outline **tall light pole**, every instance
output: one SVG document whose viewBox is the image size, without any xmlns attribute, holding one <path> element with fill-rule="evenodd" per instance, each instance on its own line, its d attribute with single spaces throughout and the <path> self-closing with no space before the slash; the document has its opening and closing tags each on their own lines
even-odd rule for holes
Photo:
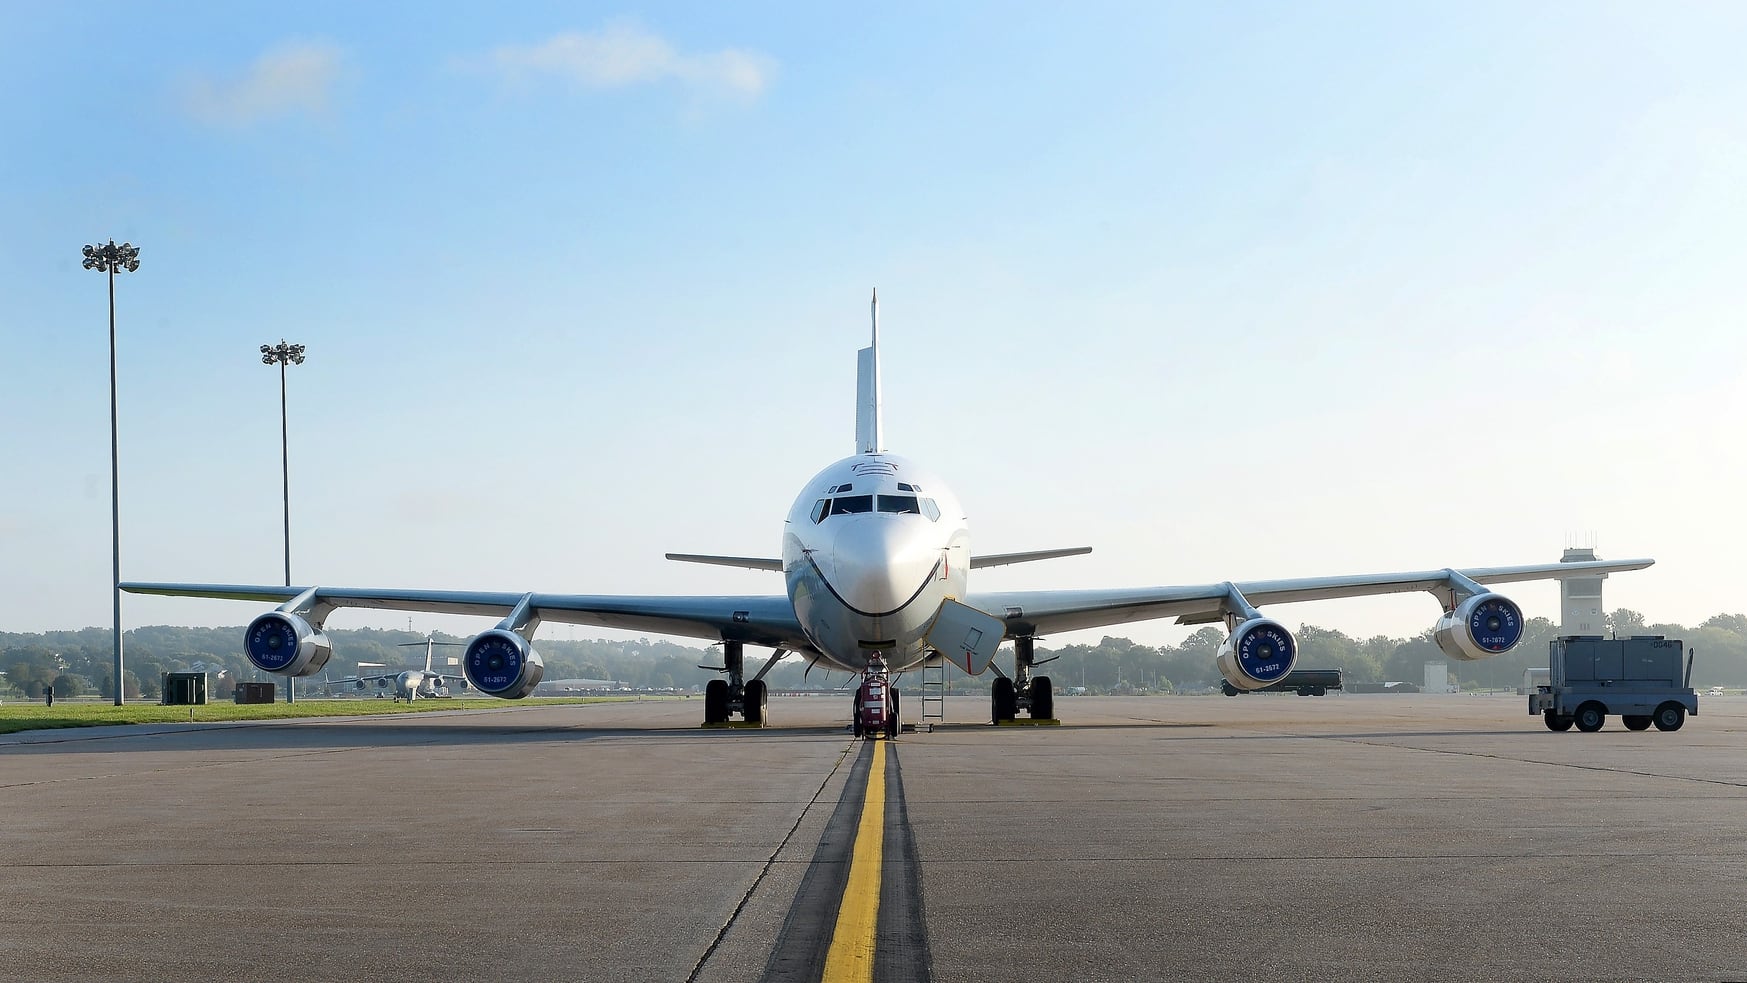
<svg viewBox="0 0 1747 983">
<path fill-rule="evenodd" d="M 276 346 L 261 345 L 260 350 L 263 364 L 278 364 L 281 370 L 282 448 L 283 501 L 284 505 L 284 546 L 285 586 L 291 586 L 290 556 L 289 491 L 288 464 L 288 431 L 286 401 L 286 370 L 289 364 L 302 364 L 305 359 L 305 345 L 289 345 L 283 340 Z M 295 703 L 295 678 L 287 676 L 287 703 Z"/>
<path fill-rule="evenodd" d="M 114 706 L 123 706 L 123 653 L 119 559 L 119 492 L 118 487 L 117 378 L 115 311 L 115 274 L 119 271 L 132 272 L 138 270 L 138 248 L 129 243 L 117 246 L 112 239 L 103 245 L 83 247 L 83 267 L 107 273 L 109 293 L 110 407 L 112 475 L 112 581 L 114 648 Z"/>
</svg>

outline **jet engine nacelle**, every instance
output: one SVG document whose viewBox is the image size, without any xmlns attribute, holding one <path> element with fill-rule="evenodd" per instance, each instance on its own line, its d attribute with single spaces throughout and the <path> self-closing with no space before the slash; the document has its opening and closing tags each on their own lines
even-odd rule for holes
<svg viewBox="0 0 1747 983">
<path fill-rule="evenodd" d="M 1268 618 L 1254 618 L 1240 624 L 1220 646 L 1216 660 L 1221 675 L 1233 686 L 1241 690 L 1256 690 L 1280 681 L 1293 667 L 1296 657 L 1296 642 L 1291 633 L 1280 623 Z"/>
<path fill-rule="evenodd" d="M 499 628 L 486 631 L 469 642 L 463 660 L 463 673 L 472 687 L 488 695 L 505 699 L 520 699 L 531 693 L 543 677 L 543 661 L 527 641 L 514 632 Z"/>
<path fill-rule="evenodd" d="M 1522 640 L 1524 624 L 1520 608 L 1513 602 L 1499 594 L 1488 592 L 1471 596 L 1439 620 L 1434 629 L 1434 638 L 1441 651 L 1452 660 L 1469 661 L 1489 658 L 1511 650 Z"/>
<path fill-rule="evenodd" d="M 331 655 L 331 642 L 299 616 L 280 611 L 272 611 L 257 617 L 245 631 L 245 655 L 251 664 L 262 671 L 294 677 L 306 676 L 321 670 Z"/>
</svg>

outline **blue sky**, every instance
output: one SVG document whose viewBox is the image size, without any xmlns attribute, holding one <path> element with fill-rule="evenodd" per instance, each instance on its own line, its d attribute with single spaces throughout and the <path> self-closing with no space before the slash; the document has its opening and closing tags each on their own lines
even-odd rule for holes
<svg viewBox="0 0 1747 983">
<path fill-rule="evenodd" d="M 644 593 L 780 591 L 773 576 L 666 563 L 665 550 L 775 555 L 782 514 L 806 477 L 851 450 L 854 349 L 864 343 L 868 290 L 881 289 L 888 444 L 951 480 L 984 552 L 1091 544 L 1092 556 L 981 573 L 977 588 L 1137 585 L 1547 561 L 1573 538 L 1659 566 L 1610 581 L 1609 604 L 1684 623 L 1739 609 L 1737 491 L 1742 485 L 1747 80 L 1738 55 L 1747 9 L 1734 4 L 1170 5 L 599 6 L 569 3 L 423 9 L 416 23 L 363 5 L 40 6 L 13 12 L 0 42 L 0 342 L 0 630 L 28 631 L 109 623 L 107 303 L 102 276 L 79 268 L 79 247 L 112 237 L 142 245 L 140 270 L 118 281 L 124 578 L 272 584 L 281 576 L 278 380 L 256 349 L 285 337 L 310 351 L 289 379 L 294 580 L 347 585 Z M 1412 634 L 1436 619 L 1429 598 L 1392 598 L 1280 609 L 1278 616 L 1363 634 Z M 242 624 L 249 605 L 128 598 L 127 624 Z M 1556 615 L 1554 589 L 1516 590 L 1531 614 Z M 1184 632 L 1159 623 L 1110 631 L 1158 644 Z"/>
</svg>

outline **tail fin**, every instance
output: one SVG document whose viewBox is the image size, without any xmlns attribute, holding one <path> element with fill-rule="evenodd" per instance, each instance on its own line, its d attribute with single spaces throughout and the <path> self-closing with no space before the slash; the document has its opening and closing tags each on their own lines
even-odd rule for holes
<svg viewBox="0 0 1747 983">
<path fill-rule="evenodd" d="M 399 647 L 410 647 L 422 645 L 426 648 L 424 671 L 428 673 L 432 672 L 432 661 L 434 645 L 434 634 L 427 631 L 427 638 L 421 642 L 411 642 L 399 643 Z"/>
<path fill-rule="evenodd" d="M 872 338 L 871 346 L 858 351 L 856 441 L 858 454 L 883 453 L 882 416 L 882 403 L 878 349 L 879 344 L 877 294 L 876 288 L 871 304 Z"/>
</svg>

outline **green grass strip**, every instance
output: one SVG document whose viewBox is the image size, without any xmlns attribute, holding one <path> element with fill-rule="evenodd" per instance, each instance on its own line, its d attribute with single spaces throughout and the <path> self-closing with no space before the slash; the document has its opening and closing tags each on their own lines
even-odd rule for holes
<svg viewBox="0 0 1747 983">
<path fill-rule="evenodd" d="M 241 705 L 226 701 L 194 706 L 164 706 L 147 703 L 130 703 L 120 707 L 107 703 L 60 700 L 53 706 L 7 702 L 0 705 L 0 735 L 39 729 L 165 723 L 205 723 L 342 716 L 413 714 L 448 710 L 503 709 L 517 706 L 625 702 L 632 697 L 563 697 L 507 701 L 490 698 L 456 699 L 424 699 L 408 703 L 369 699 L 327 700 L 300 699 L 296 704 L 281 703 Z"/>
</svg>

